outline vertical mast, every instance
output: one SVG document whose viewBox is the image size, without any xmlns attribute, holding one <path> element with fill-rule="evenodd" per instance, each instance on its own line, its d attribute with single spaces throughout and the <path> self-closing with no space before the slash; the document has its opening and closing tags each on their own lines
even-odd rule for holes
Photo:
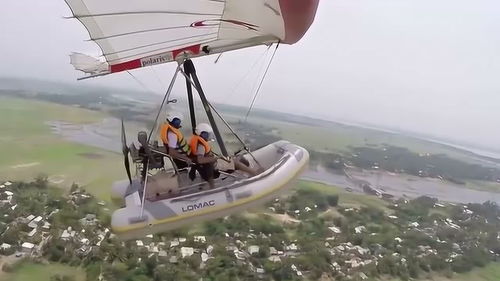
<svg viewBox="0 0 500 281">
<path fill-rule="evenodd" d="M 217 126 L 210 107 L 197 76 L 196 71 L 194 65 L 190 59 L 187 59 L 184 63 L 184 70 L 186 75 L 191 77 L 194 83 L 196 89 L 199 95 L 205 111 L 206 113 L 221 151 L 222 155 L 227 157 L 229 155 Z M 190 101 L 190 112 L 194 112 L 194 108 Z M 187 89 L 188 89 L 188 99 L 189 95 L 190 84 Z"/>
</svg>

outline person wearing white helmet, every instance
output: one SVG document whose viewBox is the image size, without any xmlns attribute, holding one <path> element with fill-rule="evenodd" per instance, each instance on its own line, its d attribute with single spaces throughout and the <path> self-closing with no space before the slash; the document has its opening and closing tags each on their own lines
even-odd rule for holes
<svg viewBox="0 0 500 281">
<path fill-rule="evenodd" d="M 190 140 L 191 157 L 195 163 L 195 165 L 190 176 L 194 178 L 194 171 L 197 170 L 202 178 L 209 183 L 211 189 L 214 187 L 214 178 L 216 178 L 220 175 L 213 165 L 217 162 L 217 158 L 213 153 L 210 145 L 208 141 L 213 131 L 210 125 L 205 123 L 201 123 L 196 126 L 195 133 Z M 234 168 L 245 172 L 252 176 L 257 174 L 254 170 L 246 166 L 238 161 L 234 161 Z"/>
<path fill-rule="evenodd" d="M 171 155 L 176 165 L 179 169 L 187 167 L 193 161 L 188 157 L 190 154 L 190 147 L 187 142 L 180 130 L 181 127 L 182 115 L 173 111 L 172 113 L 168 114 L 165 122 L 161 125 L 160 132 L 160 137 L 168 154 Z"/>
<path fill-rule="evenodd" d="M 191 170 L 190 176 L 194 179 L 195 175 L 195 171 L 198 171 L 200 175 L 203 179 L 209 183 L 210 188 L 214 188 L 214 181 L 215 173 L 214 164 L 218 159 L 213 155 L 210 144 L 208 143 L 210 135 L 213 131 L 210 125 L 205 123 L 201 123 L 196 126 L 195 130 L 195 134 L 191 137 L 190 142 L 190 156 L 196 164 L 195 163 L 194 169 Z"/>
</svg>

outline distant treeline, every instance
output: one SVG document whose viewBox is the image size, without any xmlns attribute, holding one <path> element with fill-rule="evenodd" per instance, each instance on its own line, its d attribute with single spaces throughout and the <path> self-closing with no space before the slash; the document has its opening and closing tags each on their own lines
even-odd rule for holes
<svg viewBox="0 0 500 281">
<path fill-rule="evenodd" d="M 381 148 L 367 147 L 352 147 L 350 153 L 343 155 L 332 153 L 326 153 L 312 152 L 311 155 L 314 161 L 332 169 L 343 169 L 345 164 L 354 166 L 365 169 L 381 169 L 392 172 L 401 173 L 424 177 L 442 178 L 462 185 L 467 180 L 496 181 L 500 179 L 500 170 L 495 168 L 469 163 L 449 157 L 444 154 L 419 154 L 411 151 L 405 148 L 387 145 Z"/>
</svg>

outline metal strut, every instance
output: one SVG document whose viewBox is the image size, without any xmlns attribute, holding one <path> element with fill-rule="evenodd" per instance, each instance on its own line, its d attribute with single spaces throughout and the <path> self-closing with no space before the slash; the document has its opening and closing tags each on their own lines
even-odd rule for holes
<svg viewBox="0 0 500 281">
<path fill-rule="evenodd" d="M 163 107 L 166 101 L 168 104 L 168 100 L 171 93 L 176 80 L 178 74 L 181 70 L 181 66 L 179 64 L 178 66 L 173 77 L 165 94 L 157 114 L 154 123 L 150 132 L 148 136 L 148 144 L 150 141 L 154 131 L 157 129 L 157 125 L 159 117 L 162 111 Z"/>
<path fill-rule="evenodd" d="M 223 156 L 228 157 L 229 154 L 226 148 L 219 130 L 213 116 L 209 102 L 207 100 L 200 83 L 196 74 L 196 70 L 191 60 L 187 59 L 184 63 L 184 68 L 185 74 L 189 77 L 186 77 L 186 83 L 188 91 L 189 96 L 190 82 L 187 78 L 191 78 L 200 97 L 204 109 L 206 113 L 213 130 L 215 136 L 220 148 L 221 152 Z M 194 116 L 194 107 L 190 102 L 190 112 L 193 112 Z"/>
<path fill-rule="evenodd" d="M 193 95 L 192 90 L 192 86 L 190 81 L 191 80 L 187 78 L 189 77 L 185 77 L 186 81 L 186 86 L 188 99 L 188 103 L 190 116 L 191 123 L 192 133 L 195 134 L 196 122 L 196 117 L 195 112 Z"/>
<path fill-rule="evenodd" d="M 253 159 L 258 166 L 263 167 L 256 158 L 250 150 L 245 143 L 234 130 L 230 125 L 221 115 L 211 103 L 207 101 L 208 106 L 210 107 L 223 122 L 231 132 L 238 140 L 242 145 L 243 147 L 242 149 L 246 151 Z M 186 78 L 186 82 L 189 82 L 192 86 L 196 86 L 193 80 L 181 69 L 180 71 L 184 76 Z"/>
</svg>

